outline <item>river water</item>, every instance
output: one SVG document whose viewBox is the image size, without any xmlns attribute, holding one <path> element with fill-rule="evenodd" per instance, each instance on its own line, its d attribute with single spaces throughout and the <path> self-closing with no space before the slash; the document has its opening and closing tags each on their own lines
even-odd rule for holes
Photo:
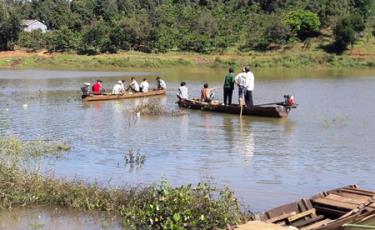
<svg viewBox="0 0 375 230">
<path fill-rule="evenodd" d="M 255 84 L 254 99 L 256 104 L 281 101 L 286 93 L 293 94 L 299 104 L 298 108 L 292 111 L 288 119 L 244 117 L 195 111 L 179 116 L 136 116 L 132 110 L 136 106 L 147 103 L 159 103 L 169 110 L 180 110 L 175 103 L 178 83 L 186 80 L 191 97 L 198 97 L 202 84 L 208 82 L 211 87 L 218 87 L 216 98 L 222 98 L 221 85 L 226 69 L 181 68 L 161 69 L 147 71 L 111 72 L 56 71 L 34 70 L 0 70 L 0 135 L 16 135 L 26 140 L 39 139 L 58 139 L 68 143 L 73 147 L 61 160 L 46 159 L 42 167 L 46 173 L 53 173 L 56 177 L 71 179 L 76 178 L 91 182 L 97 181 L 104 186 L 119 186 L 147 184 L 166 179 L 173 185 L 203 182 L 209 182 L 219 187 L 227 185 L 234 191 L 244 205 L 255 211 L 261 211 L 303 197 L 307 197 L 320 191 L 349 184 L 355 184 L 374 189 L 375 133 L 374 110 L 375 71 L 344 70 L 340 71 L 291 71 L 273 69 L 265 71 L 255 70 Z M 153 86 L 157 75 L 161 75 L 168 85 L 168 95 L 153 98 L 83 103 L 80 99 L 80 87 L 85 81 L 93 82 L 98 78 L 103 79 L 105 88 L 111 88 L 116 81 L 136 76 L 139 81 L 145 75 Z M 130 149 L 145 154 L 146 159 L 143 165 L 132 167 L 125 164 L 124 156 Z"/>
</svg>

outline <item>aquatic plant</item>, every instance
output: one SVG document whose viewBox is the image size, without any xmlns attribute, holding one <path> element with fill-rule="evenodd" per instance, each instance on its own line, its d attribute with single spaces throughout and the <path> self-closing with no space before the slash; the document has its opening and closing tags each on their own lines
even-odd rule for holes
<svg viewBox="0 0 375 230">
<path fill-rule="evenodd" d="M 81 181 L 66 181 L 42 176 L 36 172 L 27 172 L 14 165 L 8 166 L 0 162 L 0 209 L 37 204 L 55 205 L 61 207 L 76 208 L 82 210 L 96 210 L 112 212 L 123 217 L 123 223 L 126 228 L 133 229 L 142 229 L 146 228 L 159 229 L 206 229 L 221 228 L 242 222 L 250 217 L 241 211 L 239 203 L 232 192 L 226 188 L 220 192 L 208 184 L 198 184 L 195 188 L 191 185 L 176 187 L 171 187 L 166 181 L 162 181 L 160 185 L 154 185 L 123 188 L 104 188 L 96 184 L 88 184 Z"/>
<path fill-rule="evenodd" d="M 129 151 L 124 154 L 124 156 L 125 164 L 128 165 L 128 164 L 132 166 L 134 165 L 138 166 L 142 166 L 144 163 L 146 159 L 145 155 L 140 153 L 140 151 L 139 150 L 135 151 L 132 149 L 129 150 Z"/>
<path fill-rule="evenodd" d="M 164 115 L 179 116 L 187 114 L 187 112 L 186 111 L 178 110 L 177 111 L 173 110 L 169 110 L 160 104 L 160 102 L 153 100 L 152 100 L 147 103 L 143 103 L 137 106 L 133 109 L 132 108 L 132 112 L 136 113 L 140 115 L 146 115 L 157 116 Z"/>
<path fill-rule="evenodd" d="M 7 137 L 0 137 L 0 155 L 18 159 L 24 159 L 35 158 L 45 156 L 59 156 L 62 152 L 71 150 L 71 147 L 69 145 L 63 142 L 48 140 L 39 139 L 26 141 L 23 141 L 19 138 L 12 136 Z"/>
</svg>

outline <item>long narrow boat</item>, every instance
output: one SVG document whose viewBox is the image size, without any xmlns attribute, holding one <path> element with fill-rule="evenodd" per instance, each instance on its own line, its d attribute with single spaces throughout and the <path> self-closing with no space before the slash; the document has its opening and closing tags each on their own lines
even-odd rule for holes
<svg viewBox="0 0 375 230">
<path fill-rule="evenodd" d="M 345 224 L 352 223 L 372 215 L 375 214 L 375 203 L 374 203 L 375 192 L 362 189 L 355 185 L 350 185 L 317 194 L 309 199 L 304 199 L 269 210 L 260 215 L 260 220 L 270 223 L 278 224 L 284 226 L 293 226 L 301 230 L 333 230 L 340 229 Z"/>
<path fill-rule="evenodd" d="M 239 115 L 241 112 L 241 108 L 238 104 L 226 105 L 211 103 L 202 102 L 197 99 L 189 100 L 185 99 L 181 99 L 177 102 L 180 107 L 189 109 L 206 111 L 224 113 L 235 114 Z M 281 102 L 274 105 L 256 106 L 250 108 L 242 107 L 242 115 L 251 116 L 273 117 L 278 118 L 282 118 L 287 117 L 290 110 L 297 106 L 289 106 Z"/>
<path fill-rule="evenodd" d="M 83 95 L 82 98 L 83 101 L 94 101 L 113 100 L 124 99 L 135 98 L 146 97 L 162 95 L 166 94 L 166 90 L 151 90 L 147 92 L 127 93 L 120 95 L 105 94 L 99 95 L 89 94 L 91 95 Z"/>
</svg>

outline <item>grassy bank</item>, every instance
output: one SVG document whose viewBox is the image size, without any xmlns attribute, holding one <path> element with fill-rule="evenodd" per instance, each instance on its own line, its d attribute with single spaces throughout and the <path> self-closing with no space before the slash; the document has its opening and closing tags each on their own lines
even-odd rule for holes
<svg viewBox="0 0 375 230">
<path fill-rule="evenodd" d="M 119 70 L 133 68 L 162 68 L 176 66 L 186 66 L 197 67 L 201 66 L 214 67 L 226 67 L 229 65 L 239 66 L 248 65 L 252 67 L 263 68 L 275 67 L 292 68 L 375 68 L 375 38 L 368 38 L 359 41 L 353 48 L 345 52 L 341 55 L 325 52 L 323 47 L 328 44 L 320 41 L 313 41 L 308 44 L 296 43 L 276 51 L 262 52 L 257 52 L 253 51 L 245 53 L 233 52 L 229 51 L 223 54 L 212 54 L 206 55 L 200 54 L 175 52 L 155 54 L 148 54 L 137 52 L 122 52 L 115 54 L 103 54 L 94 56 L 78 55 L 74 53 L 47 53 L 42 51 L 29 53 L 21 50 L 0 53 L 0 68 L 32 68 L 63 69 L 81 69 L 104 70 Z"/>
<path fill-rule="evenodd" d="M 0 209 L 7 209 L 17 206 L 44 205 L 73 208 L 80 210 L 91 210 L 106 211 L 122 217 L 124 226 L 128 229 L 143 229 L 147 228 L 158 229 L 203 229 L 224 228 L 229 224 L 237 224 L 249 219 L 248 215 L 243 213 L 237 200 L 232 192 L 226 189 L 220 191 L 206 184 L 199 184 L 194 187 L 190 185 L 178 187 L 171 187 L 165 180 L 158 184 L 140 187 L 114 188 L 107 188 L 94 184 L 90 184 L 80 181 L 66 181 L 42 176 L 38 171 L 23 170 L 14 156 L 25 155 L 32 157 L 36 155 L 27 153 L 27 149 L 23 148 L 24 142 L 10 138 L 1 140 L 1 145 L 6 150 L 0 161 Z M 38 151 L 48 145 L 43 143 L 38 145 Z"/>
</svg>

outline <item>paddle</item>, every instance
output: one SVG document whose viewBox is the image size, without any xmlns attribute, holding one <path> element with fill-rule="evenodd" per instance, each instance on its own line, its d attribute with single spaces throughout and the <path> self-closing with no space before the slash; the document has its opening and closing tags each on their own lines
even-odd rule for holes
<svg viewBox="0 0 375 230">
<path fill-rule="evenodd" d="M 239 101 L 240 109 L 240 118 L 242 118 L 243 108 L 244 104 L 245 105 L 244 99 L 242 96 Z"/>
</svg>

